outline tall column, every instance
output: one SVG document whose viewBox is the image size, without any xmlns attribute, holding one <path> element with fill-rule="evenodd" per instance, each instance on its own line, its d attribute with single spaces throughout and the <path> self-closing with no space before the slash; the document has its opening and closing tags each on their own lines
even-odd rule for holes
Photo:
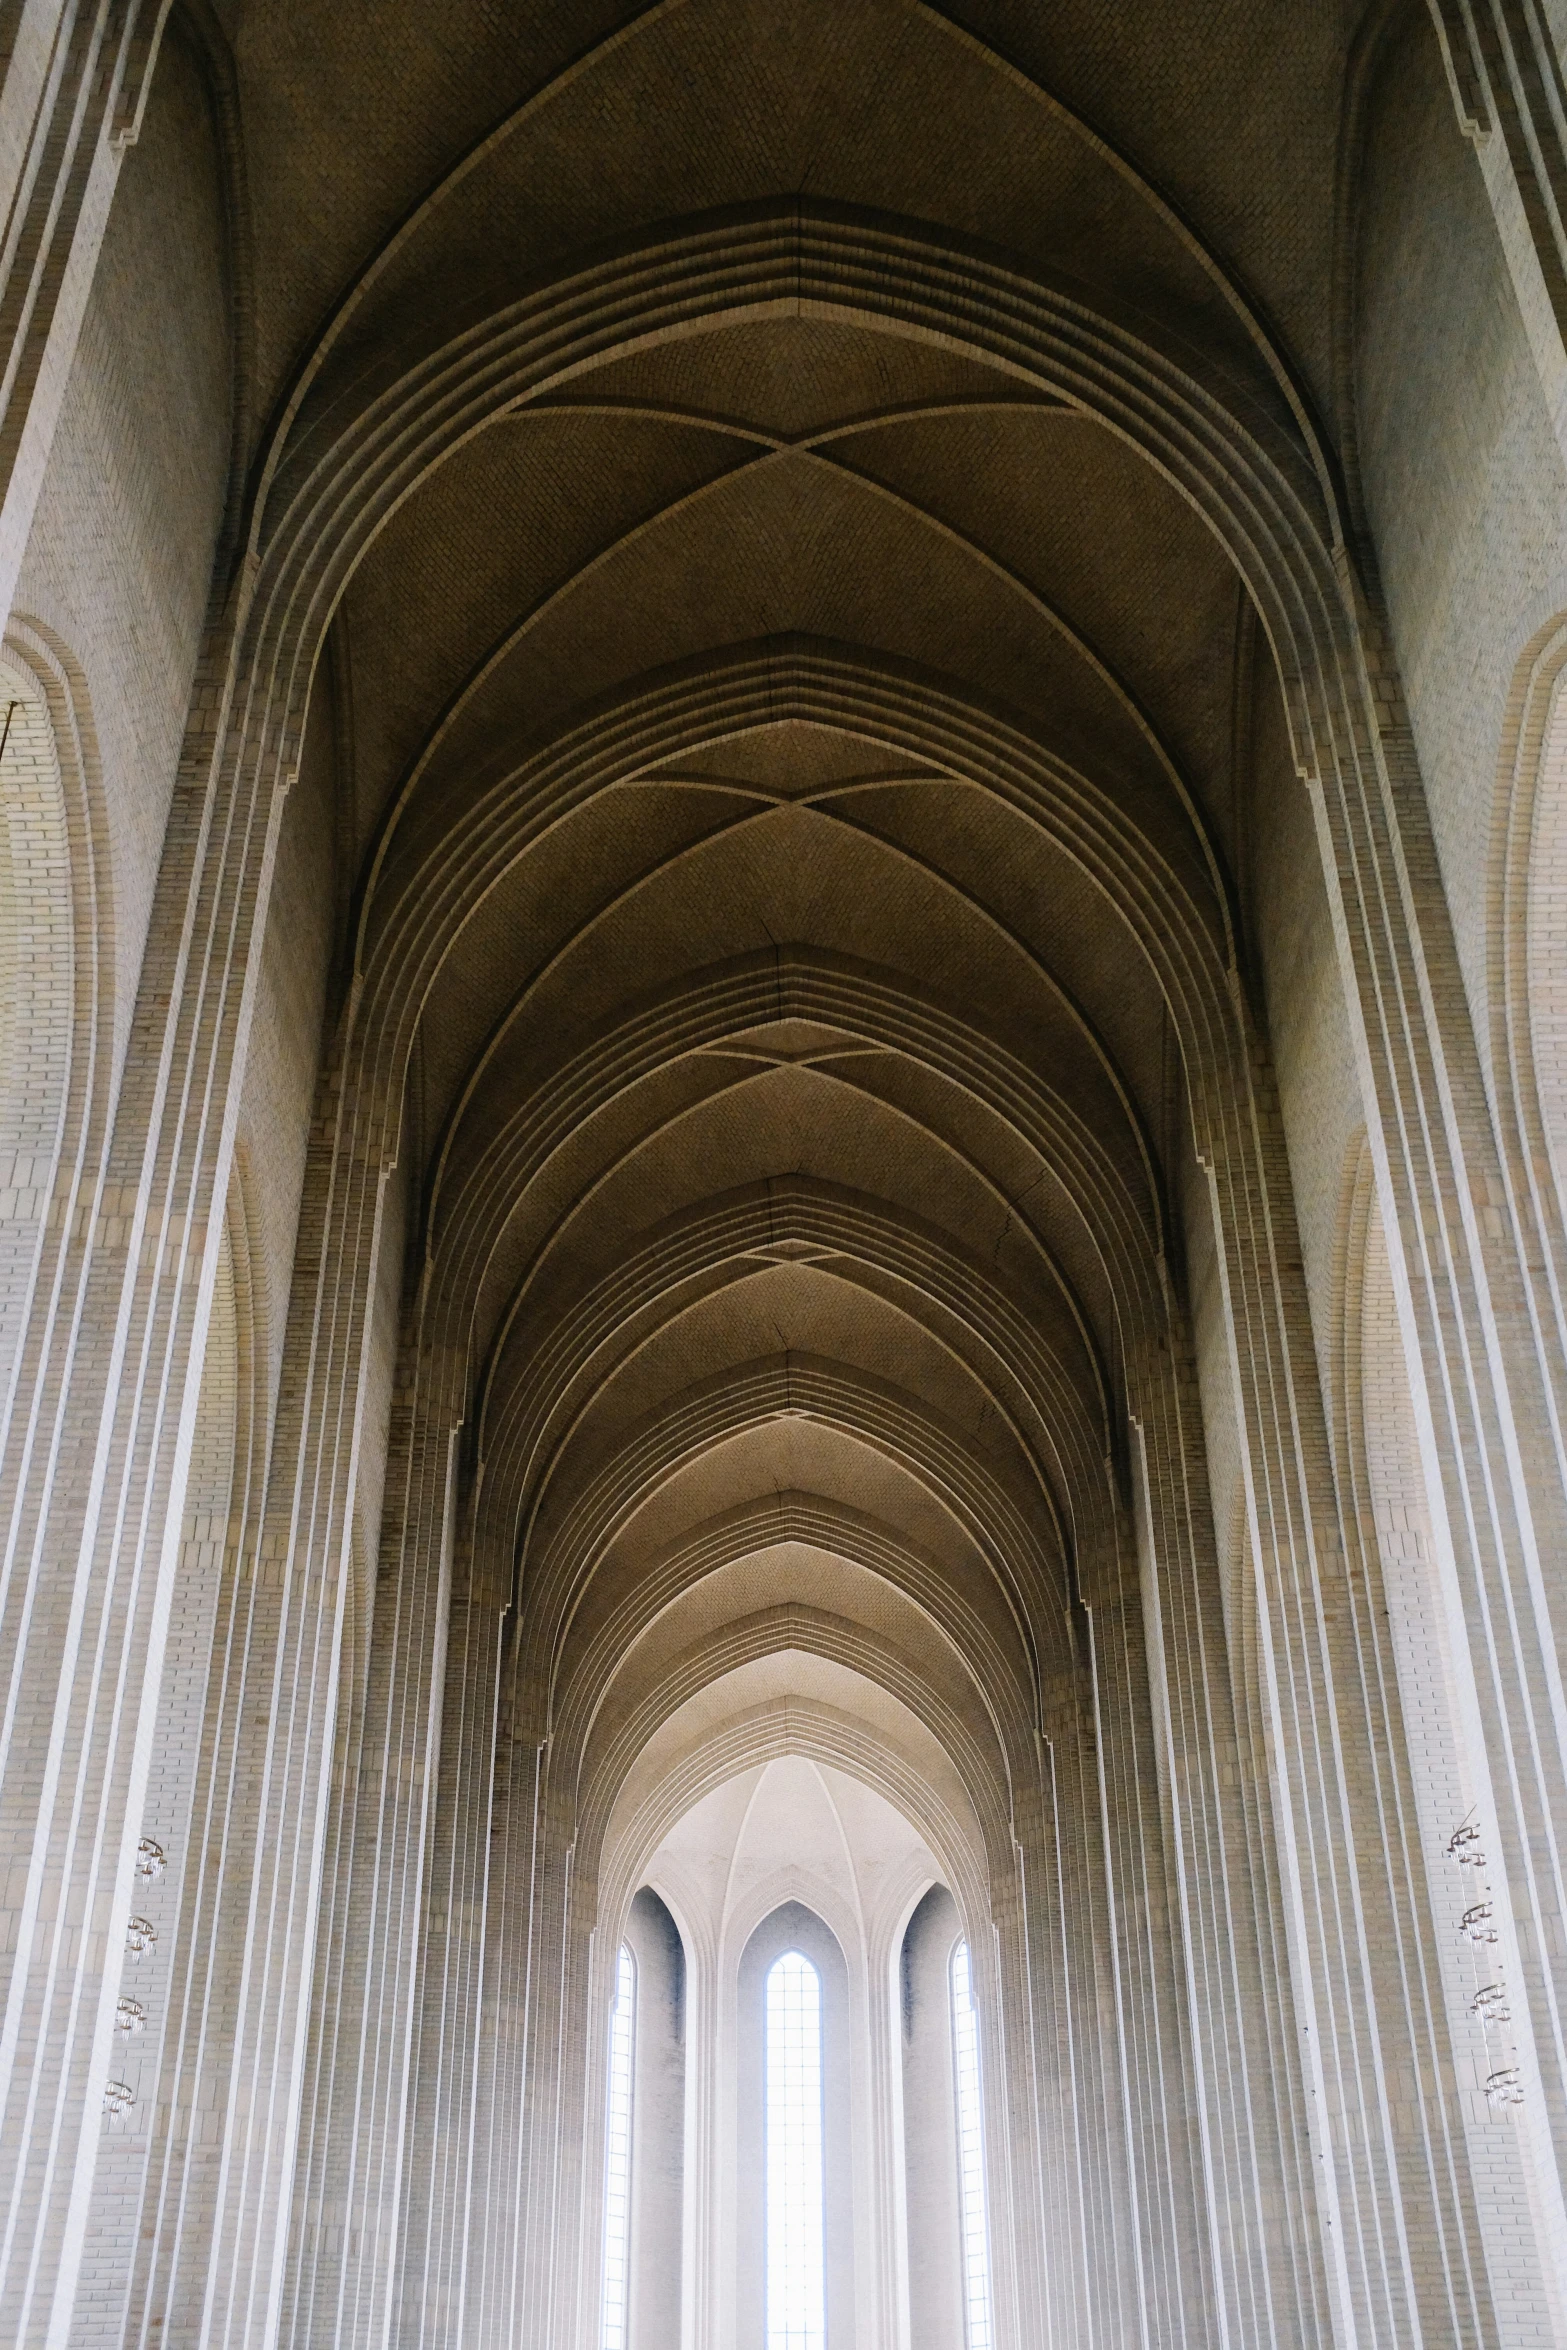
<svg viewBox="0 0 1567 2350">
<path fill-rule="evenodd" d="M 629 2328 L 632 2340 L 669 2344 L 676 2350 L 681 2341 L 684 2212 L 686 2176 L 684 2139 L 687 2049 L 685 1959 L 676 1923 L 658 1897 L 645 1889 L 634 1896 L 626 1931 L 637 1964 L 637 2005 L 635 2022 L 632 2175 L 635 2182 L 629 2267 Z M 589 2323 L 598 2315 L 590 2300 Z"/>
<path fill-rule="evenodd" d="M 1252 1676 L 1241 1626 L 1225 1620 L 1209 1498 L 1206 1453 L 1194 1374 L 1184 1332 L 1174 1322 L 1167 1347 L 1151 1343 L 1130 1368 L 1137 1512 L 1153 1755 L 1170 1861 L 1171 1909 L 1167 1931 L 1174 1947 L 1194 2089 L 1190 2122 L 1195 2137 L 1196 2209 L 1215 2295 L 1214 2330 L 1231 2341 L 1321 2343 L 1332 2335 L 1314 2168 L 1302 2115 L 1305 2086 L 1276 1869 L 1274 1820 L 1264 1752 L 1250 1748 L 1234 1692 Z M 1232 1649 L 1243 1653 L 1232 1681 Z"/>
<path fill-rule="evenodd" d="M 115 2053 L 115 2078 L 123 2095 L 105 2120 L 88 2229 L 88 2250 L 71 2315 L 70 2350 L 116 2350 L 138 2330 L 132 2278 L 146 2225 L 144 2208 L 160 2201 L 158 2176 L 169 2132 L 165 2101 L 180 2030 L 180 2009 L 205 1860 L 205 1837 L 193 1841 L 214 1635 L 223 1603 L 236 1477 L 239 1370 L 232 1265 L 226 1250 L 203 1366 L 200 1410 L 185 1506 L 185 1535 L 173 1602 L 154 1761 L 149 1776 L 137 1897 L 145 1947 L 125 1972 Z"/>
<path fill-rule="evenodd" d="M 1360 637 L 1342 679 L 1343 709 L 1312 708 L 1310 738 L 1301 744 L 1338 944 L 1432 1521 L 1435 1587 L 1448 1614 L 1459 1720 L 1485 1848 L 1495 1858 L 1497 1925 L 1509 1981 L 1523 1989 L 1515 2011 L 1525 2095 L 1515 2124 L 1529 2143 L 1542 2246 L 1559 2324 L 1567 2327 L 1567 1596 L 1553 1565 L 1567 1550 L 1567 1476 L 1562 1453 L 1562 1368 L 1538 1340 L 1553 1315 L 1544 1272 L 1522 1232 L 1492 1119 L 1396 663 L 1379 614 L 1362 605 Z"/>
<path fill-rule="evenodd" d="M 479 2017 L 465 2288 L 466 2343 L 487 2350 L 535 2349 L 544 2313 L 539 2289 L 526 2313 L 519 2300 L 527 2237 L 542 2228 L 533 2188 L 540 2180 L 530 2152 L 549 2149 L 553 2105 L 534 2068 L 539 2034 L 536 2011 L 541 2004 L 560 2012 L 565 1951 L 545 1923 L 564 1908 L 555 1895 L 567 1865 L 564 1853 L 555 1851 L 547 1812 L 546 1749 L 516 1724 L 506 1668 L 496 1756 L 484 1995 Z"/>
<path fill-rule="evenodd" d="M 1103 2340 L 1134 2340 L 1138 2333 L 1133 2150 L 1128 2144 L 1115 2001 L 1102 1972 L 1114 1910 L 1105 1876 L 1092 1667 L 1085 1656 L 1080 1670 L 1064 1675 L 1045 1711 L 1054 1865 L 1036 1891 L 1048 1904 L 1034 1948 L 1042 1962 L 1035 1979 L 1036 2002 L 1049 1993 L 1049 2005 L 1035 2024 L 1043 2042 L 1041 2072 L 1050 2120 L 1044 2159 L 1065 2212 L 1052 2212 L 1054 2305 L 1060 2340 L 1084 2350 Z"/>
<path fill-rule="evenodd" d="M 421 1963 L 425 1875 L 438 1770 L 454 1535 L 456 1428 L 452 1414 L 417 1392 L 417 1337 L 405 1347 L 396 1398 L 364 1700 L 356 1737 L 354 1779 L 340 1799 L 351 1818 L 339 1838 L 316 1970 L 306 2111 L 295 2190 L 289 2281 L 280 2340 L 305 2345 L 384 2345 L 391 2325 L 409 2137 L 410 2067 Z"/>
<path fill-rule="evenodd" d="M 0 12 L 0 485 L 0 617 L 9 616 L 124 152 L 138 136 L 170 0 L 10 0 Z"/>
<path fill-rule="evenodd" d="M 221 1557 L 193 1798 L 183 1862 L 164 2017 L 150 2017 L 162 2040 L 155 2131 L 148 2162 L 124 2325 L 125 2341 L 195 2342 L 199 2337 L 221 2152 L 217 2123 L 226 2106 L 239 2011 L 245 1931 L 245 1828 L 251 1812 L 242 1745 L 245 1704 L 255 1699 L 245 1669 L 258 1621 L 257 1543 L 264 1499 L 269 1393 L 258 1341 L 246 1218 L 238 1212 L 229 1219 L 236 1300 L 237 1407 L 230 1510 Z"/>
<path fill-rule="evenodd" d="M 350 1150 L 337 1170 L 362 1219 L 358 1237 L 333 1217 L 321 1169 L 335 1160 L 328 1117 L 308 1173 L 267 1499 L 227 1596 L 209 1691 L 201 1830 L 207 1882 L 188 1922 L 181 2041 L 167 2080 L 168 2141 L 146 2210 L 132 2309 L 148 2334 L 193 2342 L 277 2340 L 295 2188 L 295 2148 L 308 2081 L 305 2060 L 317 1973 L 317 1916 L 330 1898 L 350 1886 L 371 1687 L 370 1613 L 357 1564 L 353 1505 L 386 1171 L 357 1167 Z M 301 1450 L 317 1523 L 294 1508 Z M 337 2015 L 330 1998 L 317 2009 L 330 2041 Z M 317 1279 L 323 1259 L 331 1266 L 324 1300 Z M 354 1963 L 341 1931 L 331 1950 Z M 312 1363 L 305 1334 L 321 1343 Z"/>
<path fill-rule="evenodd" d="M 1089 1997 L 1089 1986 L 1077 1986 L 1075 1971 L 1083 1956 L 1071 1920 L 1069 1862 L 1079 1825 L 1072 1814 L 1068 1785 L 1077 1742 L 1077 1710 L 1072 1676 L 1063 1674 L 1045 1691 L 1042 1724 L 1042 1836 L 1036 1868 L 1023 1884 L 1031 1961 L 1028 1982 L 1040 2115 L 1040 2235 L 1047 2265 L 1040 2283 L 1050 2321 L 1050 2338 L 1065 2350 L 1084 2350 L 1093 2337 L 1090 2312 L 1085 2185 L 1081 2153 L 1084 2116 L 1079 2104 L 1077 2040 L 1082 2024 L 1078 2005 Z"/>
<path fill-rule="evenodd" d="M 1152 2350 L 1176 2350 L 1208 2340 L 1215 2312 L 1215 2248 L 1196 2220 L 1211 2189 L 1204 2176 L 1196 2076 L 1181 1998 L 1177 1918 L 1169 1862 L 1169 1844 L 1149 1698 L 1149 1667 L 1141 1598 L 1106 1579 L 1087 1608 L 1095 1713 L 1095 1756 L 1109 1917 L 1103 1969 L 1114 1998 L 1121 2101 L 1133 2200 L 1130 2216 L 1143 2342 Z"/>
<path fill-rule="evenodd" d="M 994 1985 L 981 2007 L 982 2081 L 995 2323 L 998 2343 L 1022 2350 L 1049 2337 L 1048 2273 L 1059 2256 L 1056 2248 L 1037 2239 L 1045 2175 L 1040 2083 L 1029 1983 L 1031 1953 L 1026 1894 L 1030 1861 L 1037 1863 L 1041 1852 L 1039 1804 L 1024 1793 L 1012 1868 L 1004 1884 L 993 1884 L 989 1961 Z"/>
<path fill-rule="evenodd" d="M 372 1102 L 353 1100 L 331 1067 L 307 1164 L 267 1510 L 258 1571 L 266 1601 L 257 1669 L 257 1702 L 245 1709 L 255 1800 L 242 1997 L 227 2113 L 202 2340 L 214 2350 L 270 2350 L 281 2321 L 331 1802 L 344 1632 L 352 1595 L 352 1544 L 375 1293 L 388 1181 L 387 1120 Z M 369 1622 L 358 1621 L 354 1642 L 368 1654 Z"/>
<path fill-rule="evenodd" d="M 221 646 L 199 673 L 191 735 L 173 801 L 109 1150 L 73 1228 L 75 1311 L 70 1326 L 49 1325 L 37 1373 L 40 1410 L 26 1430 L 10 1429 L 0 1467 L 5 1519 L 0 1541 L 0 1871 L 8 1968 L 0 2026 L 0 2341 L 62 2339 L 82 2262 L 146 1797 L 182 1533 L 183 1502 L 232 1155 L 232 1121 L 254 995 L 256 922 L 269 890 L 281 793 L 253 788 L 238 824 L 218 824 L 213 754 L 227 706 L 211 677 Z M 270 746 L 289 758 L 286 732 Z"/>
<path fill-rule="evenodd" d="M 393 2339 L 411 2350 L 456 2350 L 466 2339 L 468 2239 L 474 2152 L 476 2074 L 485 1973 L 497 1723 L 504 1603 L 475 1576 L 460 1547 L 450 1603 L 436 1801 L 424 1912 L 421 1970 L 416 1990 L 415 2044 Z"/>
<path fill-rule="evenodd" d="M 1229 1359 L 1229 1404 L 1239 1434 L 1246 1544 L 1256 1596 L 1256 1672 L 1266 1733 L 1281 1902 L 1293 1995 L 1304 2130 L 1311 2157 L 1328 2305 L 1340 2341 L 1393 2344 L 1451 2324 L 1450 2269 L 1465 2256 L 1447 2205 L 1409 2188 L 1391 2088 L 1414 2064 L 1405 2014 L 1378 2001 L 1378 1959 L 1394 1931 L 1394 1895 L 1386 1873 L 1362 1855 L 1362 1833 L 1379 1811 L 1374 1737 L 1345 1600 L 1344 1562 L 1323 1407 L 1281 1132 L 1266 1056 L 1255 1044 L 1193 1089 L 1197 1152 L 1208 1173 Z"/>
<path fill-rule="evenodd" d="M 1567 454 L 1567 87 L 1545 0 L 1428 0 L 1461 129 L 1476 148 L 1504 254 L 1558 440 Z"/>
<path fill-rule="evenodd" d="M 945 1886 L 927 1892 L 908 1925 L 898 1961 L 904 2007 L 900 2033 L 910 2285 L 909 2334 L 910 2350 L 962 2350 L 965 2338 L 956 2127 L 953 2095 L 948 1960 L 961 1928 L 956 1907 Z"/>
<path fill-rule="evenodd" d="M 1405 2003 L 1423 2060 L 1403 2101 L 1415 2161 L 1428 2165 L 1435 2197 L 1455 2171 L 1460 2176 L 1459 2217 L 1473 2247 L 1468 2272 L 1488 2298 L 1498 2350 L 1549 2339 L 1553 2320 L 1527 2177 L 1527 2141 L 1497 2098 L 1516 2062 L 1507 2010 L 1511 1991 L 1490 1942 L 1469 1940 L 1464 1917 L 1491 1907 L 1490 1856 L 1469 1818 L 1475 1795 L 1454 1710 L 1450 1628 L 1440 1596 L 1401 1339 L 1367 1156 L 1356 1172 L 1346 1207 L 1344 1316 L 1333 1430 L 1343 1492 L 1350 1600 L 1366 1684 L 1383 1707 L 1381 1843 L 1401 1887 L 1396 1936 L 1382 1956 L 1388 1996 Z M 1455 1822 L 1466 1826 L 1455 1853 Z"/>
</svg>

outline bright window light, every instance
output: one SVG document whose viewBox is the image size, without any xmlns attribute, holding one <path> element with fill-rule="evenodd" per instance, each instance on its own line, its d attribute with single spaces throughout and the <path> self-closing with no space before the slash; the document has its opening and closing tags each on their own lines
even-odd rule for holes
<svg viewBox="0 0 1567 2350">
<path fill-rule="evenodd" d="M 959 1941 L 951 1959 L 951 1997 L 967 2350 L 992 2350 L 988 2239 L 984 2169 L 978 2019 L 974 1998 L 970 1954 L 966 1941 Z"/>
<path fill-rule="evenodd" d="M 766 2350 L 826 2350 L 821 1993 L 818 1972 L 800 1952 L 788 1952 L 776 1959 L 766 1981 L 765 2169 L 766 2173 Z"/>
<path fill-rule="evenodd" d="M 605 2245 L 602 2350 L 626 2350 L 628 2331 L 632 2118 L 636 1991 L 636 1966 L 629 1947 L 622 1945 L 618 1953 L 615 1996 L 610 2023 L 605 2210 Z"/>
</svg>

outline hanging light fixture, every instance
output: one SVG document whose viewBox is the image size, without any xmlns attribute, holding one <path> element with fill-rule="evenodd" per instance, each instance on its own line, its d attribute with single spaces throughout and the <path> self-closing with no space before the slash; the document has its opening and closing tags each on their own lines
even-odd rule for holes
<svg viewBox="0 0 1567 2350">
<path fill-rule="evenodd" d="M 1479 1825 L 1471 1820 L 1463 1823 L 1455 1830 L 1447 1845 L 1448 1854 L 1460 1867 L 1485 1868 L 1485 1856 L 1481 1845 Z"/>
<path fill-rule="evenodd" d="M 149 1881 L 155 1881 L 163 1875 L 166 1865 L 166 1856 L 163 1848 L 154 1839 L 143 1837 L 137 1847 L 136 1870 L 139 1877 Z"/>
<path fill-rule="evenodd" d="M 139 2035 L 145 2030 L 145 2010 L 139 2002 L 127 1996 L 121 1996 L 117 2002 L 115 2022 L 117 2031 L 127 2037 Z"/>
<path fill-rule="evenodd" d="M 134 2092 L 128 2084 L 119 2080 L 111 2080 L 106 2083 L 103 2096 L 103 2103 L 105 2114 L 112 2117 L 122 2116 L 131 2110 L 135 2102 Z"/>
<path fill-rule="evenodd" d="M 126 1931 L 126 1948 L 133 1958 L 139 1959 L 155 1947 L 158 1939 L 156 1929 L 149 1920 L 135 1915 L 129 1920 Z"/>
<path fill-rule="evenodd" d="M 1487 2028 L 1511 2022 L 1511 2011 L 1509 1998 L 1504 1985 L 1498 1982 L 1485 1986 L 1477 1991 L 1471 2003 L 1470 2012 Z"/>
<path fill-rule="evenodd" d="M 1472 1943 L 1478 1946 L 1496 1944 L 1499 1938 L 1494 1919 L 1494 1907 L 1489 1901 L 1470 1906 L 1463 1915 L 1461 1923 L 1463 1932 Z"/>
<path fill-rule="evenodd" d="M 1502 2109 L 1520 2106 L 1523 2102 L 1523 2089 L 1519 2071 L 1516 2067 L 1501 2069 L 1491 2074 L 1486 2081 L 1486 2093 L 1488 2101 L 1493 2107 Z"/>
</svg>

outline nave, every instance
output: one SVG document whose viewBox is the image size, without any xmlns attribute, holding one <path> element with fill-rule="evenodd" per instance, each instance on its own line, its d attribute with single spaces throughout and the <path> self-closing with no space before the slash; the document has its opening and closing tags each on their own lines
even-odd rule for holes
<svg viewBox="0 0 1567 2350">
<path fill-rule="evenodd" d="M 156 2350 L 1567 2350 L 1567 704 L 1567 31 L 1554 0 L 949 0 L 23 1 L 0 22 L 0 1478 L 0 2345 Z"/>
</svg>

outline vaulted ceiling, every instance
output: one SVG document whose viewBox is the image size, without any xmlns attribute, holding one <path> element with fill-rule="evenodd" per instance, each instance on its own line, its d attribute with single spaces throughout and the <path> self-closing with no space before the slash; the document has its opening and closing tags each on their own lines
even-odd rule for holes
<svg viewBox="0 0 1567 2350">
<path fill-rule="evenodd" d="M 1245 972 L 1245 840 L 1283 734 L 1237 570 L 1186 487 L 1148 460 L 1130 420 L 1138 368 L 1175 370 L 1219 429 L 1243 431 L 1320 506 L 1332 495 L 1338 138 L 1356 7 L 802 0 L 385 8 L 301 5 L 232 12 L 255 225 L 250 364 L 271 535 L 323 514 L 308 592 L 338 603 L 313 722 L 333 735 L 350 951 L 365 984 L 407 980 L 384 1069 L 401 1086 L 426 1344 L 454 1368 L 483 1525 L 517 1557 L 538 1705 L 610 1771 L 711 1673 L 812 1647 L 944 1723 L 943 1742 L 1002 1785 L 1047 1677 L 1070 1661 L 1079 1562 L 1124 1509 L 1125 1353 L 1178 1253 L 1181 1053 L 1153 947 L 1177 933 Z M 1123 355 L 1121 388 L 1097 397 L 1102 338 Z M 1029 322 L 1044 304 L 1054 324 L 1050 366 Z"/>
</svg>

